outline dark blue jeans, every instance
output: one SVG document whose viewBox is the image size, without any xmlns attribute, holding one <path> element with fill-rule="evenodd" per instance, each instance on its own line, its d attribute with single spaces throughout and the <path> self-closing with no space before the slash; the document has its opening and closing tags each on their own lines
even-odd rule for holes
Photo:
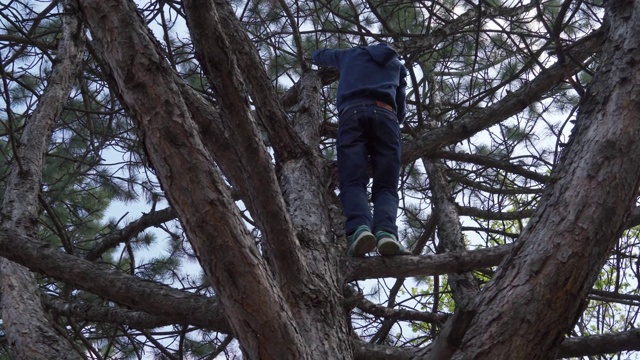
<svg viewBox="0 0 640 360">
<path fill-rule="evenodd" d="M 338 168 L 341 201 L 347 219 L 345 228 L 347 236 L 359 226 L 366 225 L 375 232 L 384 231 L 397 235 L 396 219 L 399 199 L 397 194 L 400 168 L 401 145 L 399 124 L 395 113 L 372 104 L 348 105 L 340 114 L 337 144 Z M 366 188 L 370 177 L 368 171 L 369 158 L 370 159 L 373 179 L 372 188 L 373 218 L 370 209 Z"/>
</svg>

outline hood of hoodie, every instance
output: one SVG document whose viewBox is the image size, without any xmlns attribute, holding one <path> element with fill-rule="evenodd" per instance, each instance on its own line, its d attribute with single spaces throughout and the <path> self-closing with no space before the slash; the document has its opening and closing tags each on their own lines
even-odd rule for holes
<svg viewBox="0 0 640 360">
<path fill-rule="evenodd" d="M 392 47 L 385 43 L 381 43 L 375 45 L 367 46 L 366 49 L 374 61 L 379 65 L 384 66 L 394 59 L 398 57 L 397 53 Z"/>
</svg>

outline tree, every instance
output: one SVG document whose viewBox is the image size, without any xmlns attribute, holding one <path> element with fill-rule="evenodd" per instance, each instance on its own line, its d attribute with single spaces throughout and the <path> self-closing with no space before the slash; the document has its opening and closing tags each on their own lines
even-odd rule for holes
<svg viewBox="0 0 640 360">
<path fill-rule="evenodd" d="M 637 249 L 640 212 L 635 207 L 640 176 L 636 92 L 639 4 L 613 0 L 604 4 L 578 2 L 444 2 L 372 1 L 324 2 L 191 0 L 138 3 L 128 0 L 76 0 L 39 6 L 12 1 L 2 7 L 3 118 L 4 189 L 0 237 L 2 308 L 6 356 L 25 359 L 72 358 L 138 358 L 146 354 L 168 359 L 234 357 L 230 342 L 235 338 L 244 357 L 252 359 L 360 358 L 365 359 L 517 359 L 595 356 L 639 350 Z M 342 215 L 336 195 L 334 143 L 337 125 L 334 71 L 314 68 L 307 60 L 311 50 L 324 46 L 350 46 L 389 39 L 397 46 L 410 73 L 409 114 L 403 129 L 402 235 L 414 257 L 346 259 Z M 150 210 L 134 221 L 103 221 L 108 205 L 114 201 L 147 201 Z M 190 259 L 197 259 L 201 279 L 179 271 Z M 145 246 L 156 242 L 153 259 L 141 258 Z M 146 231 L 157 226 L 168 238 Z M 23 329 L 40 329 L 27 338 Z"/>
</svg>

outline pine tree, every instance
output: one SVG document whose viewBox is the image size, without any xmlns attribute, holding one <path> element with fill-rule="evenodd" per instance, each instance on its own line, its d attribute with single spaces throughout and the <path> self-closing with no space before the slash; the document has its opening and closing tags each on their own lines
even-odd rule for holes
<svg viewBox="0 0 640 360">
<path fill-rule="evenodd" d="M 0 358 L 182 359 L 186 358 L 313 359 L 488 359 L 631 356 L 638 346 L 638 233 L 637 185 L 640 178 L 636 92 L 638 7 L 634 2 L 539 2 L 287 1 L 134 1 L 68 0 L 62 2 L 1 4 L 0 57 L 2 64 L 0 158 L 0 239 L 3 335 Z M 408 114 L 404 126 L 399 222 L 403 241 L 414 257 L 347 259 L 335 168 L 338 116 L 335 101 L 337 72 L 310 64 L 310 52 L 321 47 L 345 48 L 384 41 L 393 43 L 409 71 Z"/>
</svg>

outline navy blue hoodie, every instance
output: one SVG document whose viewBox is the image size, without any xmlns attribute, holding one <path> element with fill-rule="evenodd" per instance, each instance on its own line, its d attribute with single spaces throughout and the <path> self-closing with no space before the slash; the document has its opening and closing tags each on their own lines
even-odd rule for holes
<svg viewBox="0 0 640 360">
<path fill-rule="evenodd" d="M 386 43 L 382 43 L 365 47 L 357 47 L 349 49 L 325 49 L 317 50 L 312 54 L 315 65 L 339 68 L 340 76 L 337 97 L 337 106 L 339 111 L 354 103 L 361 101 L 367 101 L 378 100 L 393 106 L 395 110 L 400 123 L 404 122 L 405 112 L 406 82 L 406 71 L 395 50 Z"/>
</svg>

